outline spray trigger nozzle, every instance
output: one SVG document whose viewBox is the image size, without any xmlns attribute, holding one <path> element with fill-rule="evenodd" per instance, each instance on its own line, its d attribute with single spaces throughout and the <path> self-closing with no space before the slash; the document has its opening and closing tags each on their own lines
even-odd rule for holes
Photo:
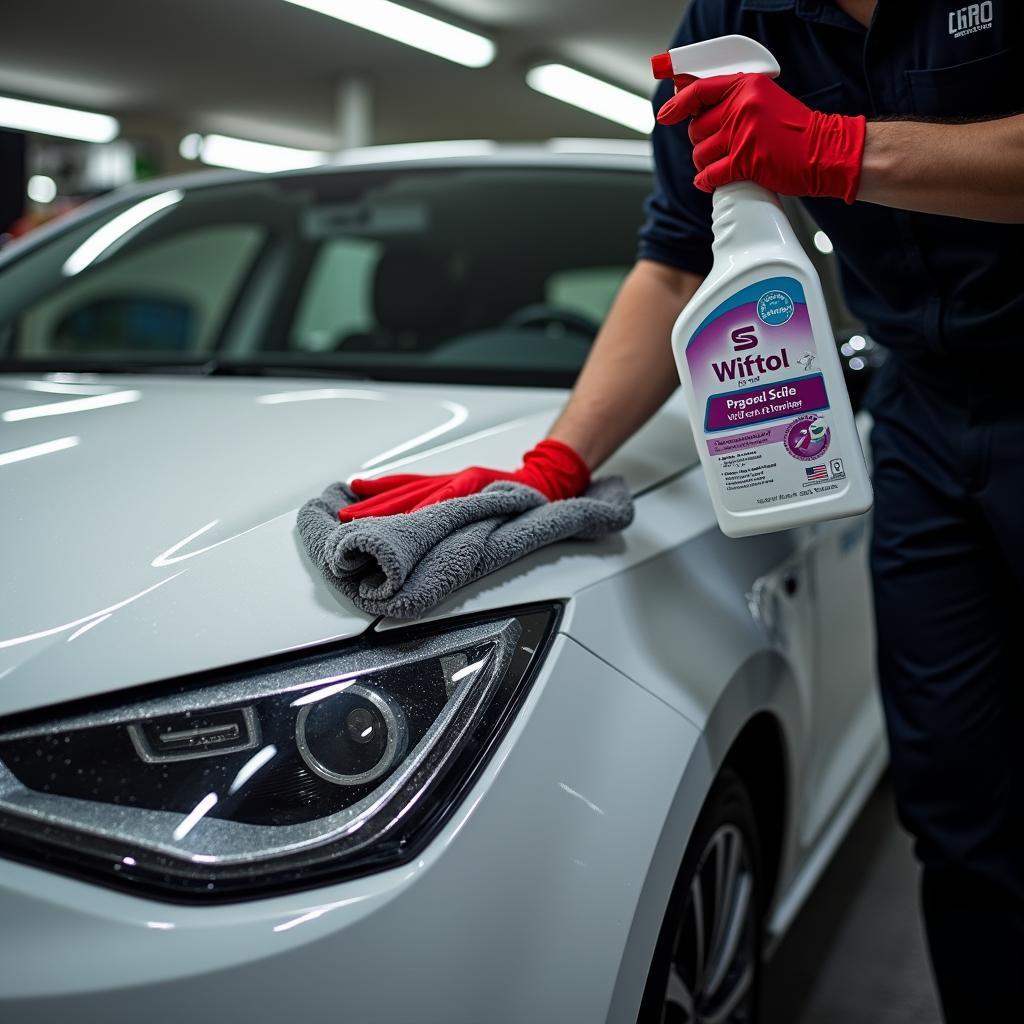
<svg viewBox="0 0 1024 1024">
<path fill-rule="evenodd" d="M 728 35 L 673 49 L 650 58 L 655 79 L 677 78 L 682 75 L 702 78 L 739 73 L 761 73 L 773 78 L 780 74 L 780 66 L 769 50 L 755 40 L 739 35 Z"/>
</svg>

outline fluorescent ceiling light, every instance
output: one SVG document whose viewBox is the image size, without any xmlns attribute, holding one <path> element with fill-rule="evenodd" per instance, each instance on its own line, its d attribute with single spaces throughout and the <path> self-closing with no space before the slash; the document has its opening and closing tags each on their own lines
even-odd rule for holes
<svg viewBox="0 0 1024 1024">
<path fill-rule="evenodd" d="M 654 126 L 653 110 L 648 98 L 638 95 L 562 64 L 546 64 L 532 68 L 526 75 L 527 84 L 537 91 L 644 134 L 649 134 Z"/>
<path fill-rule="evenodd" d="M 120 126 L 115 118 L 105 115 L 4 97 L 0 97 L 0 126 L 16 130 L 96 143 L 108 143 L 119 135 Z"/>
<path fill-rule="evenodd" d="M 124 238 L 131 230 L 167 208 L 181 201 L 184 193 L 180 190 L 171 190 L 148 198 L 134 205 L 104 224 L 85 240 L 65 261 L 62 271 L 65 276 L 73 276 L 85 269 Z"/>
<path fill-rule="evenodd" d="M 201 157 L 203 142 L 203 135 L 196 133 L 190 133 L 181 139 L 178 147 L 179 153 L 184 159 L 191 160 L 197 160 Z"/>
<path fill-rule="evenodd" d="M 284 171 L 312 167 L 324 163 L 327 158 L 326 153 L 247 140 L 215 134 L 201 136 L 193 133 L 184 137 L 179 145 L 179 152 L 187 159 L 198 159 L 209 165 L 246 171 L 263 172 Z"/>
<path fill-rule="evenodd" d="M 569 137 L 556 137 L 547 140 L 547 147 L 552 151 L 561 153 L 638 156 L 651 157 L 650 140 L 573 138 Z"/>
<path fill-rule="evenodd" d="M 27 181 L 26 193 L 28 198 L 34 202 L 45 205 L 50 203 L 57 197 L 57 187 L 55 181 L 47 175 L 31 175 Z"/>
<path fill-rule="evenodd" d="M 337 164 L 357 164 L 402 162 L 408 160 L 458 158 L 484 156 L 496 153 L 499 148 L 498 143 L 492 140 L 445 140 L 372 146 L 343 151 L 334 158 L 333 162 Z"/>
<path fill-rule="evenodd" d="M 285 0 L 291 3 L 329 16 L 468 67 L 479 68 L 492 63 L 496 52 L 495 44 L 488 38 L 387 0 Z"/>
</svg>

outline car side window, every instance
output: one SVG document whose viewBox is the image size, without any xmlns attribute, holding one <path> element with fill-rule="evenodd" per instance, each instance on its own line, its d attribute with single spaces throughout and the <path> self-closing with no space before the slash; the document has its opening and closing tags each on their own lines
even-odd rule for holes
<svg viewBox="0 0 1024 1024">
<path fill-rule="evenodd" d="M 87 269 L 80 277 L 27 307 L 16 322 L 14 347 L 22 357 L 101 354 L 198 356 L 213 353 L 220 329 L 264 238 L 264 227 L 249 224 L 208 226 L 184 231 L 132 252 L 129 259 L 116 256 Z"/>
</svg>

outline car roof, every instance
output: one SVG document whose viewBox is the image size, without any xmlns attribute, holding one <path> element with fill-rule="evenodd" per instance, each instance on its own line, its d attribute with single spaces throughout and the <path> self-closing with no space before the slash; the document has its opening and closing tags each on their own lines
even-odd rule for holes
<svg viewBox="0 0 1024 1024">
<path fill-rule="evenodd" d="M 573 167 L 584 169 L 627 169 L 641 171 L 649 170 L 653 164 L 649 140 L 600 140 L 565 138 L 539 143 L 500 143 L 489 140 L 461 140 L 372 146 L 343 151 L 329 156 L 324 163 L 307 168 L 259 174 L 253 172 L 206 170 L 162 179 L 161 186 L 190 187 L 250 180 L 254 177 L 269 178 L 321 175 L 332 170 L 381 170 L 399 167 L 486 167 L 531 166 L 544 168 Z M 148 181 L 146 192 L 162 190 Z"/>
<path fill-rule="evenodd" d="M 323 163 L 311 167 L 266 173 L 234 170 L 207 169 L 151 179 L 119 188 L 90 201 L 10 244 L 0 251 L 0 268 L 72 227 L 81 219 L 134 198 L 139 200 L 174 189 L 195 190 L 256 180 L 267 180 L 359 171 L 423 168 L 574 168 L 582 170 L 625 170 L 639 173 L 651 171 L 652 161 L 649 140 L 615 140 L 568 138 L 556 138 L 536 143 L 501 143 L 490 140 L 460 140 L 375 146 L 349 150 L 331 155 Z"/>
</svg>

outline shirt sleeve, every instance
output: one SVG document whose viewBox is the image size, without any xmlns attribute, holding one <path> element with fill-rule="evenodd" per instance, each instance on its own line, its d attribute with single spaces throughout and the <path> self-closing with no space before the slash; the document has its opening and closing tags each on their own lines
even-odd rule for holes
<svg viewBox="0 0 1024 1024">
<path fill-rule="evenodd" d="M 687 122 L 669 127 L 655 126 L 651 137 L 654 161 L 654 189 L 644 204 L 646 219 L 639 233 L 638 258 L 653 260 L 703 276 L 710 271 L 712 262 L 711 197 L 694 186 L 693 179 L 697 172 L 693 162 Z M 672 49 L 728 33 L 724 8 L 732 6 L 719 0 L 693 0 L 672 43 Z M 673 95 L 673 84 L 670 79 L 659 82 L 653 101 L 655 113 Z"/>
</svg>

